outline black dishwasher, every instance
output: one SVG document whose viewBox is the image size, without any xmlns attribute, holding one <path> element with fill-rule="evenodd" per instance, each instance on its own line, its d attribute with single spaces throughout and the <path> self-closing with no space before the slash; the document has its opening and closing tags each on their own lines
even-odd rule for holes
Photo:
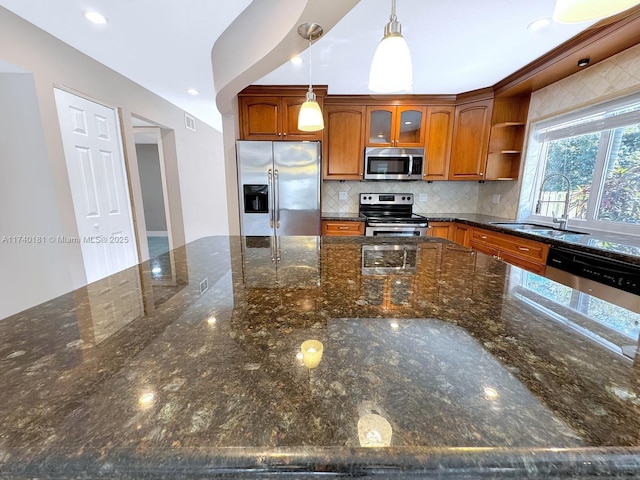
<svg viewBox="0 0 640 480">
<path fill-rule="evenodd" d="M 640 296 L 640 266 L 601 255 L 578 251 L 564 247 L 552 246 L 549 251 L 547 262 L 548 266 L 604 284 Z"/>
</svg>

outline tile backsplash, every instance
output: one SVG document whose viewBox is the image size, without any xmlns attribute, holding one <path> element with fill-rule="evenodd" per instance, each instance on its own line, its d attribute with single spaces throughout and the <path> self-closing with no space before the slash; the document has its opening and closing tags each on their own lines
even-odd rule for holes
<svg viewBox="0 0 640 480">
<path fill-rule="evenodd" d="M 479 213 L 508 218 L 515 218 L 518 201 L 518 193 L 517 182 L 508 181 L 502 182 L 488 182 L 482 183 L 467 181 L 447 181 L 430 183 L 421 181 L 409 182 L 396 182 L 392 181 L 376 182 L 350 181 L 324 181 L 322 192 L 322 213 L 354 213 L 358 212 L 359 193 L 412 193 L 414 197 L 414 212 L 431 214 L 438 213 Z M 495 195 L 499 195 L 499 203 L 493 203 Z M 346 199 L 340 199 L 340 194 L 346 195 Z M 421 200 L 421 195 L 426 195 L 426 200 Z"/>
</svg>

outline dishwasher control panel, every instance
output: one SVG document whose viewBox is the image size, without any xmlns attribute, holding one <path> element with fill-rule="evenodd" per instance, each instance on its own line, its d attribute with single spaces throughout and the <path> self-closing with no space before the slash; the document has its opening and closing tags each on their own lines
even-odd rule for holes
<svg viewBox="0 0 640 480">
<path fill-rule="evenodd" d="M 635 294 L 640 296 L 640 266 L 600 255 L 555 246 L 550 248 L 547 260 L 547 265 L 592 280 Z"/>
</svg>

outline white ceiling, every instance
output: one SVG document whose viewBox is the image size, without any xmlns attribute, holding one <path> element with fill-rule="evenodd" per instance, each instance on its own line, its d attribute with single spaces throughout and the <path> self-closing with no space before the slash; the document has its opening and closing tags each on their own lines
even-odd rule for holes
<svg viewBox="0 0 640 480">
<path fill-rule="evenodd" d="M 210 54 L 214 42 L 233 20 L 250 4 L 252 0 L 64 0 L 0 0 L 0 5 L 6 8 L 218 129 L 221 123 L 216 107 Z M 414 94 L 453 94 L 491 86 L 586 28 L 591 24 L 567 25 L 553 23 L 536 33 L 526 28 L 534 20 L 552 15 L 555 0 L 397 0 L 397 15 L 412 53 L 414 72 Z M 331 94 L 368 94 L 367 83 L 370 62 L 390 15 L 391 0 L 362 0 L 335 27 L 314 43 L 312 50 L 313 84 L 327 84 Z M 297 66 L 287 63 L 254 83 L 279 85 L 308 83 L 308 56 L 304 52 L 305 63 Z M 100 11 L 110 20 L 107 26 L 95 26 L 84 19 L 82 12 L 89 9 Z M 185 92 L 189 87 L 199 89 L 200 95 L 194 97 Z"/>
</svg>

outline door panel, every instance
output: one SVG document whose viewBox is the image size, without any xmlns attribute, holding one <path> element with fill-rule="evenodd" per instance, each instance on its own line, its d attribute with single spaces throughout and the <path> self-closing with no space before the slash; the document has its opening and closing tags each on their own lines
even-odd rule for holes
<svg viewBox="0 0 640 480">
<path fill-rule="evenodd" d="M 136 264 L 138 260 L 132 218 L 128 186 L 121 141 L 119 134 L 119 121 L 115 110 L 61 90 L 54 90 L 78 230 L 78 240 L 81 246 L 87 279 L 89 283 L 108 276 Z"/>
<path fill-rule="evenodd" d="M 274 172 L 277 172 L 277 183 L 275 200 L 277 204 L 276 213 L 280 225 L 277 229 L 277 235 L 320 235 L 320 212 L 319 208 L 320 188 L 320 174 L 319 170 L 320 156 L 320 146 L 318 142 L 273 143 L 274 159 Z"/>
<path fill-rule="evenodd" d="M 240 204 L 241 234 L 245 236 L 267 236 L 275 234 L 273 228 L 270 224 L 270 217 L 273 206 L 273 192 L 269 182 L 268 172 L 273 169 L 273 143 L 269 141 L 237 141 L 237 156 L 239 180 Z M 267 212 L 261 208 L 256 210 L 249 205 L 245 205 L 244 185 L 261 186 L 267 186 Z"/>
<path fill-rule="evenodd" d="M 429 107 L 427 112 L 426 143 L 426 161 L 423 178 L 426 180 L 447 180 L 449 175 L 449 164 L 451 152 L 454 115 L 455 107 L 444 106 L 442 107 Z"/>
</svg>

